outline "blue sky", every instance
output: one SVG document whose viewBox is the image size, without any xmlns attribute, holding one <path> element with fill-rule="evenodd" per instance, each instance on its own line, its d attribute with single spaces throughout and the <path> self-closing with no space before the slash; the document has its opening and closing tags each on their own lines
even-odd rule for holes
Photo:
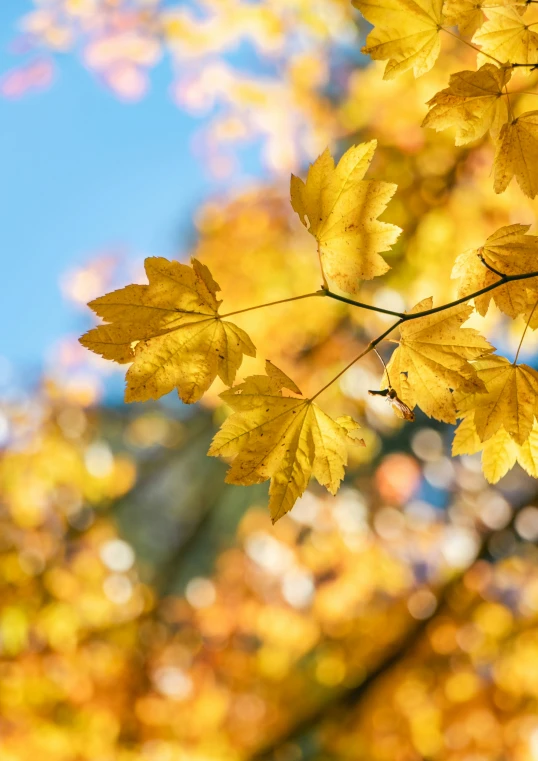
<svg viewBox="0 0 538 761">
<path fill-rule="evenodd" d="M 219 190 L 219 185 L 206 174 L 190 150 L 191 138 L 202 125 L 171 104 L 167 91 L 171 75 L 166 62 L 155 71 L 151 91 L 142 102 L 129 106 L 116 100 L 72 56 L 60 59 L 59 76 L 51 89 L 16 100 L 0 100 L 0 246 L 4 285 L 0 308 L 1 330 L 0 353 L 20 371 L 38 373 L 48 347 L 61 336 L 87 327 L 87 321 L 60 296 L 59 279 L 64 272 L 89 260 L 93 252 L 119 247 L 135 258 L 147 254 L 170 256 L 187 247 L 192 234 L 191 216 L 204 198 Z M 0 5 L 0 75 L 21 60 L 8 52 L 16 33 L 16 21 L 31 4 L 25 0 Z M 246 168 L 251 175 L 260 171 L 254 151 L 248 151 Z"/>
</svg>

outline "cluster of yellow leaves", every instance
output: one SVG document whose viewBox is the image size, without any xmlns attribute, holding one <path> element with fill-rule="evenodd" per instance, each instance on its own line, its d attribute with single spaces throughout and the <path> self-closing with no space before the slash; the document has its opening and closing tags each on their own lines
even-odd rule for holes
<svg viewBox="0 0 538 761">
<path fill-rule="evenodd" d="M 478 50 L 477 71 L 462 71 L 451 75 L 448 88 L 437 93 L 428 103 L 430 109 L 421 125 L 438 130 L 455 128 L 456 145 L 463 145 L 481 138 L 489 131 L 496 144 L 494 190 L 501 194 L 515 176 L 522 191 L 533 199 L 538 193 L 538 111 L 516 114 L 510 102 L 507 86 L 514 72 L 530 73 L 538 63 L 538 11 L 529 3 L 507 0 L 501 3 L 490 0 L 388 0 L 354 0 L 354 4 L 374 27 L 368 36 L 363 51 L 376 60 L 388 60 L 383 78 L 390 79 L 411 68 L 416 78 L 433 68 L 441 50 L 440 39 L 442 32 L 454 35 L 453 27 L 458 26 L 461 36 L 472 36 L 472 41 L 462 40 Z"/>
<path fill-rule="evenodd" d="M 218 375 L 227 386 L 232 386 L 244 355 L 255 356 L 256 349 L 245 332 L 219 315 L 216 294 L 220 289 L 207 267 L 194 258 L 191 266 L 160 258 L 148 258 L 145 263 L 148 285 L 130 285 L 91 301 L 89 306 L 106 322 L 88 331 L 79 341 L 88 349 L 118 363 L 132 363 L 126 375 L 126 402 L 156 399 L 176 388 L 181 399 L 188 404 L 199 400 Z M 290 510 L 313 476 L 334 495 L 341 481 L 347 459 L 346 438 L 358 425 L 348 417 L 333 420 L 309 399 L 281 396 L 284 388 L 300 395 L 298 387 L 269 361 L 266 365 L 267 376 L 252 376 L 220 396 L 235 411 L 214 439 L 209 454 L 235 458 L 226 481 L 246 485 L 271 480 L 269 508 L 274 521 Z M 362 180 L 376 150 L 374 141 L 350 148 L 336 167 L 327 149 L 311 167 L 306 183 L 292 176 L 291 203 L 318 242 L 322 271 L 341 288 L 355 293 L 361 278 L 371 278 L 389 269 L 377 252 L 387 249 L 401 231 L 397 227 L 377 220 L 397 187 L 389 183 Z"/>
<path fill-rule="evenodd" d="M 528 366 L 515 364 L 500 356 L 488 356 L 495 350 L 475 330 L 461 327 L 473 311 L 473 307 L 465 303 L 403 322 L 399 346 L 393 354 L 383 380 L 383 387 L 394 389 L 399 399 L 411 409 L 418 405 L 429 417 L 455 424 L 458 417 L 463 419 L 456 432 L 453 447 L 453 455 L 482 453 L 483 470 L 488 481 L 495 483 L 518 461 L 531 476 L 538 477 L 538 372 Z M 538 296 L 534 278 L 503 283 L 502 275 L 515 276 L 535 271 L 538 260 L 538 236 L 528 235 L 529 225 L 515 224 L 496 230 L 481 247 L 461 254 L 456 260 L 452 276 L 459 278 L 459 295 L 463 298 L 497 283 L 502 285 L 474 297 L 474 307 L 479 314 L 485 315 L 492 299 L 500 310 L 513 318 L 523 314 L 531 325 Z M 415 306 L 409 314 L 432 310 L 432 299 L 426 299 Z"/>
<path fill-rule="evenodd" d="M 126 402 L 156 399 L 176 387 L 183 402 L 197 402 L 218 375 L 229 388 L 220 396 L 233 411 L 213 440 L 208 454 L 232 459 L 226 482 L 245 486 L 270 480 L 270 512 L 274 522 L 289 511 L 305 490 L 312 476 L 334 495 L 343 479 L 347 456 L 347 443 L 358 424 L 348 417 L 333 420 L 314 403 L 320 392 L 304 398 L 295 383 L 270 362 L 266 362 L 266 375 L 254 375 L 233 386 L 243 355 L 255 356 L 255 348 L 245 332 L 221 317 L 216 293 L 219 289 L 208 268 L 194 258 L 191 266 L 156 257 L 145 260 L 148 285 L 131 285 L 90 302 L 92 309 L 106 322 L 83 335 L 80 343 L 104 357 L 120 363 L 132 362 L 126 376 Z M 538 300 L 538 289 L 531 278 L 513 279 L 536 271 L 538 236 L 528 235 L 529 225 L 512 224 L 493 233 L 482 247 L 466 252 L 456 259 L 453 275 L 459 278 L 460 303 L 433 308 L 433 298 L 426 298 L 393 324 L 400 327 L 400 341 L 387 366 L 382 385 L 396 413 L 411 421 L 416 405 L 429 416 L 451 424 L 464 417 L 456 438 L 454 453 L 483 450 L 487 478 L 497 480 L 516 459 L 538 476 L 538 461 L 534 465 L 533 435 L 538 449 L 538 429 L 533 429 L 538 389 L 538 373 L 528 367 L 512 365 L 503 357 L 489 356 L 496 350 L 475 329 L 462 327 L 475 309 L 484 316 L 492 299 L 511 318 L 525 313 L 530 323 Z M 319 260 L 326 294 L 329 282 L 352 294 L 357 291 L 360 280 L 382 274 L 389 268 L 378 252 L 386 250 L 400 233 L 399 228 L 377 219 L 396 189 L 392 184 L 363 179 L 374 154 L 375 141 L 351 147 L 336 166 L 328 149 L 311 166 L 305 183 L 292 175 L 291 200 L 294 209 L 317 242 Z"/>
</svg>

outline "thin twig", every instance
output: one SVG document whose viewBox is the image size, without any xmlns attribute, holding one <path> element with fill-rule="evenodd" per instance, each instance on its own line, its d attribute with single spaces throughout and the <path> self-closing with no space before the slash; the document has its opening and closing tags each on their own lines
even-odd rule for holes
<svg viewBox="0 0 538 761">
<path fill-rule="evenodd" d="M 320 269 L 322 277 L 322 287 L 324 290 L 328 290 L 329 288 L 327 280 L 325 275 L 321 254 L 320 245 L 318 241 L 317 248 L 317 252 Z"/>
<path fill-rule="evenodd" d="M 502 62 L 498 59 L 482 50 L 467 40 L 466 40 L 445 27 L 439 27 L 448 34 L 477 52 L 483 55 L 492 60 L 500 66 L 503 66 Z"/>
</svg>

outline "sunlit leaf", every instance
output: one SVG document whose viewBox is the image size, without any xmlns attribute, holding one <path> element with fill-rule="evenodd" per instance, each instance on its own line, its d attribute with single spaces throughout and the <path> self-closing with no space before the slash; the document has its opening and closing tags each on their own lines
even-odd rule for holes
<svg viewBox="0 0 538 761">
<path fill-rule="evenodd" d="M 329 281 L 348 293 L 357 293 L 361 280 L 372 279 L 390 269 L 379 253 L 388 250 L 398 237 L 400 229 L 393 225 L 380 221 L 376 218 L 383 212 L 396 189 L 394 184 L 372 180 L 362 180 L 374 155 L 376 140 L 349 148 L 336 166 L 328 149 L 310 167 L 306 182 L 293 175 L 291 179 L 291 202 L 300 219 L 317 241 L 323 270 Z"/>
<path fill-rule="evenodd" d="M 218 313 L 220 303 L 215 296 L 219 289 L 206 266 L 193 259 L 192 267 L 161 258 L 150 258 L 145 261 L 149 285 L 131 285 L 92 301 L 90 305 L 95 312 L 109 323 L 90 330 L 79 340 L 83 345 L 104 357 L 121 363 L 133 362 L 126 376 L 127 385 L 125 395 L 125 401 L 144 401 L 158 398 L 176 388 L 182 400 L 188 404 L 197 401 L 209 387 L 217 375 L 228 385 L 232 385 L 244 354 L 255 357 L 255 348 L 245 332 L 232 323 L 221 319 Z"/>
</svg>

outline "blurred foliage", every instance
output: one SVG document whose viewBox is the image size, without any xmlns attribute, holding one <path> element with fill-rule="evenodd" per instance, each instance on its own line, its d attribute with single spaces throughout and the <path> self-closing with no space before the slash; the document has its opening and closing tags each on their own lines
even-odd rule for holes
<svg viewBox="0 0 538 761">
<path fill-rule="evenodd" d="M 444 430 L 422 417 L 405 429 L 384 401 L 367 398 L 382 374 L 377 359 L 369 357 L 331 388 L 325 407 L 364 420 L 367 447 L 355 450 L 343 491 L 334 499 L 313 488 L 274 529 L 265 511 L 266 487 L 244 489 L 223 485 L 223 465 L 202 455 L 223 413 L 212 390 L 204 409 L 193 412 L 167 404 L 126 410 L 100 405 L 102 361 L 89 358 L 67 337 L 52 372 L 39 388 L 6 393 L 1 415 L 0 506 L 0 757 L 5 761 L 231 761 L 266 756 L 278 761 L 345 759 L 467 761 L 538 759 L 537 649 L 538 645 L 538 511 L 534 484 L 517 468 L 493 488 L 484 483 L 476 457 L 449 458 Z M 379 68 L 358 59 L 358 38 L 349 25 L 353 12 L 347 1 L 203 2 L 197 15 L 190 4 L 111 0 L 42 0 L 22 21 L 23 68 L 4 77 L 3 93 L 11 98 L 52 81 L 55 56 L 72 50 L 120 98 L 141 98 L 151 69 L 164 53 L 173 71 L 172 93 L 179 105 L 199 112 L 221 103 L 202 142 L 210 171 L 229 172 L 230 144 L 264 135 L 266 156 L 277 173 L 274 182 L 208 201 L 198 212 L 192 254 L 209 266 L 226 294 L 230 310 L 293 296 L 320 285 L 308 234 L 289 209 L 287 184 L 279 178 L 325 147 L 378 138 L 373 175 L 399 185 L 388 219 L 406 230 L 388 259 L 393 268 L 382 281 L 364 284 L 363 300 L 391 309 L 404 309 L 430 293 L 438 301 L 456 296 L 450 275 L 455 255 L 478 243 L 503 224 L 534 221 L 535 205 L 514 186 L 500 197 L 490 188 L 491 147 L 486 140 L 455 148 L 451 134 L 421 130 L 427 100 L 445 85 L 447 74 L 468 66 L 468 52 L 445 39 L 443 65 L 418 80 L 381 81 Z M 307 389 L 324 383 L 389 323 L 381 316 L 308 300 L 250 314 L 248 327 L 263 360 L 267 355 Z M 64 292 L 81 303 L 122 279 L 113 267 L 99 259 L 65 281 Z M 523 326 L 491 308 L 486 318 L 473 318 L 506 352 L 514 351 Z M 236 71 L 228 56 L 240 39 L 258 55 L 250 73 Z M 525 361 L 535 362 L 536 340 L 532 333 L 524 344 Z M 246 360 L 242 374 L 261 370 L 259 360 Z"/>
</svg>

